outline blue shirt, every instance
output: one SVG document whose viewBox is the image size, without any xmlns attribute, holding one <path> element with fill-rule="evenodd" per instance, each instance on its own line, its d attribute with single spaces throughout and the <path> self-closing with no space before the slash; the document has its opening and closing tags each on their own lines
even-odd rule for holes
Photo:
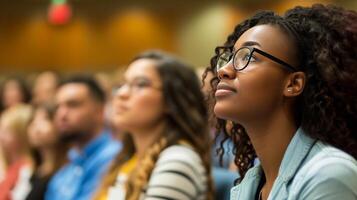
<svg viewBox="0 0 357 200">
<path fill-rule="evenodd" d="M 338 149 L 311 138 L 305 134 L 301 127 L 296 133 L 288 146 L 279 169 L 279 172 L 268 198 L 270 200 L 313 200 L 317 199 L 330 200 L 334 199 L 341 200 L 357 200 L 357 161 L 350 155 Z M 259 164 L 249 170 L 240 184 L 231 189 L 231 200 L 245 199 L 250 200 L 255 200 L 260 180 L 263 175 L 262 166 Z"/>
<path fill-rule="evenodd" d="M 69 159 L 69 163 L 66 165 L 53 176 L 49 183 L 45 196 L 45 200 L 87 200 L 91 199 L 93 194 L 99 186 L 102 176 L 106 171 L 111 161 L 117 154 L 121 147 L 121 144 L 111 137 L 110 133 L 104 131 L 102 134 L 93 140 L 79 152 L 75 149 L 71 149 L 68 154 Z"/>
</svg>

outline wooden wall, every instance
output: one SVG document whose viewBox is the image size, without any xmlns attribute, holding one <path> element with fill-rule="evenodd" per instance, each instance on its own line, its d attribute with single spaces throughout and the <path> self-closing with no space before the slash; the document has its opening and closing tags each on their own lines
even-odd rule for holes
<svg viewBox="0 0 357 200">
<path fill-rule="evenodd" d="M 326 0 L 308 0 L 300 1 L 290 0 L 284 1 L 272 0 L 252 5 L 244 2 L 251 2 L 234 0 L 226 1 L 211 1 L 207 0 L 197 1 L 184 0 L 180 1 L 159 0 L 155 1 L 134 1 L 122 2 L 111 0 L 77 0 L 69 1 L 73 9 L 73 16 L 71 21 L 63 26 L 55 26 L 48 23 L 47 18 L 47 9 L 50 1 L 44 0 L 0 0 L 0 72 L 4 74 L 15 72 L 22 72 L 24 73 L 52 69 L 62 72 L 85 71 L 109 71 L 126 65 L 138 52 L 153 48 L 165 50 L 177 54 L 197 67 L 203 67 L 208 65 L 215 46 L 222 44 L 229 32 L 233 30 L 234 25 L 259 9 L 271 9 L 281 12 L 296 5 L 310 5 L 316 2 L 330 2 Z M 349 1 L 348 5 L 356 6 Z"/>
</svg>

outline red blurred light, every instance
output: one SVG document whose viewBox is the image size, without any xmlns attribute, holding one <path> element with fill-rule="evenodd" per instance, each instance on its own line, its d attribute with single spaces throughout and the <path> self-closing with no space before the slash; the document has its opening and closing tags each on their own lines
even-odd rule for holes
<svg viewBox="0 0 357 200">
<path fill-rule="evenodd" d="M 51 24 L 58 25 L 62 25 L 68 23 L 72 15 L 72 11 L 70 5 L 65 3 L 63 4 L 52 4 L 49 8 L 48 15 L 48 19 Z"/>
</svg>

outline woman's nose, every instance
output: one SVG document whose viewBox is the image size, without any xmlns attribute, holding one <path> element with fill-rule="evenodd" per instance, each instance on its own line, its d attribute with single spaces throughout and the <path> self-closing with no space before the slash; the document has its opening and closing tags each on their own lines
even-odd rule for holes
<svg viewBox="0 0 357 200">
<path fill-rule="evenodd" d="M 120 86 L 115 93 L 115 96 L 118 98 L 126 98 L 129 94 L 131 91 L 131 87 L 127 84 L 123 84 L 125 85 Z"/>
<path fill-rule="evenodd" d="M 233 66 L 232 62 L 228 62 L 227 64 L 220 68 L 217 72 L 218 78 L 221 79 L 234 79 L 236 74 L 236 71 Z"/>
</svg>

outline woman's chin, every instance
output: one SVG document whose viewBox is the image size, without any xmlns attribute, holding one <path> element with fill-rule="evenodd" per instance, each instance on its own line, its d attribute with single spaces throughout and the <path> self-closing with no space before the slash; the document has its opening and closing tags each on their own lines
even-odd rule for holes
<svg viewBox="0 0 357 200">
<path fill-rule="evenodd" d="M 125 130 L 129 127 L 127 126 L 131 126 L 126 122 L 124 121 L 126 120 L 122 120 L 116 119 L 117 120 L 113 120 L 115 121 L 113 122 L 116 128 L 118 128 L 120 130 Z"/>
<path fill-rule="evenodd" d="M 221 119 L 228 119 L 229 117 L 226 109 L 224 108 L 218 107 L 220 106 L 215 106 L 214 110 L 214 114 L 217 115 L 215 116 Z"/>
</svg>

